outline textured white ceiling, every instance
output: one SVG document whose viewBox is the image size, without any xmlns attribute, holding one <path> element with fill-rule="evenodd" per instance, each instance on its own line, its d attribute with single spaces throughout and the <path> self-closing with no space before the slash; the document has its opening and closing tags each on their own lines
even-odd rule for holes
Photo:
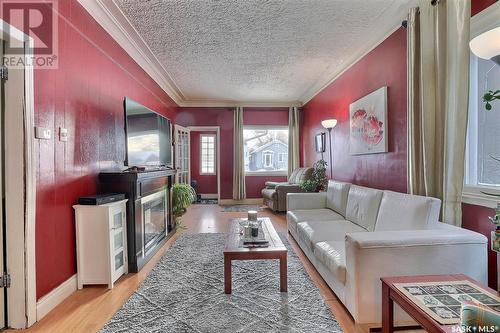
<svg viewBox="0 0 500 333">
<path fill-rule="evenodd" d="M 272 1 L 256 0 L 170 0 L 114 0 L 166 70 L 187 102 L 201 102 L 205 101 L 245 103 L 289 103 L 307 101 L 333 78 L 400 24 L 413 0 L 276 0 Z"/>
</svg>

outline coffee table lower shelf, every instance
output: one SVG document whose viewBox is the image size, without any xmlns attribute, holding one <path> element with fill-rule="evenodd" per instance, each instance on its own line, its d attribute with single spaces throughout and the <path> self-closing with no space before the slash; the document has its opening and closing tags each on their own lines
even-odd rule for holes
<svg viewBox="0 0 500 333">
<path fill-rule="evenodd" d="M 262 227 L 269 238 L 269 247 L 264 247 L 248 248 L 241 246 L 240 227 L 239 223 L 242 219 L 233 219 L 231 229 L 229 233 L 224 252 L 224 290 L 226 294 L 231 294 L 232 290 L 232 260 L 280 260 L 280 292 L 287 292 L 287 250 L 273 226 L 271 220 L 267 217 L 259 218 L 262 222 Z"/>
</svg>

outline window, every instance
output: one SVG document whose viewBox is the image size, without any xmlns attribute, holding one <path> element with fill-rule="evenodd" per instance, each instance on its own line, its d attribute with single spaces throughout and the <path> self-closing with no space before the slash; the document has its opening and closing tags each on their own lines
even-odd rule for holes
<svg viewBox="0 0 500 333">
<path fill-rule="evenodd" d="M 286 162 L 287 160 L 288 154 L 286 153 L 279 153 L 278 156 L 278 162 L 281 163 Z"/>
<path fill-rule="evenodd" d="M 465 187 L 464 192 L 472 192 L 471 188 L 491 188 L 500 190 L 500 146 L 500 132 L 498 129 L 500 122 L 500 105 L 499 101 L 493 101 L 491 110 L 486 110 L 482 98 L 483 94 L 487 91 L 500 89 L 500 66 L 496 65 L 491 61 L 482 59 L 475 56 L 471 52 L 470 65 L 469 117 L 468 122 L 465 175 Z"/>
<path fill-rule="evenodd" d="M 288 126 L 245 126 L 243 133 L 244 141 L 245 171 L 247 175 L 286 175 L 288 170 Z"/>
<path fill-rule="evenodd" d="M 215 153 L 216 155 L 215 140 L 216 136 L 213 134 L 202 134 L 200 137 L 200 174 L 207 175 L 211 175 L 215 174 Z"/>
</svg>

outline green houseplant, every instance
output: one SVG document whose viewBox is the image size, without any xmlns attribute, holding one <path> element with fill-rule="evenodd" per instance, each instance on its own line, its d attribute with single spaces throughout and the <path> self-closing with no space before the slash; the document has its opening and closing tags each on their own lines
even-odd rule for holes
<svg viewBox="0 0 500 333">
<path fill-rule="evenodd" d="M 495 100 L 500 100 L 500 90 L 498 90 L 494 91 L 490 90 L 484 94 L 483 97 L 483 101 L 485 104 L 485 109 L 489 111 L 490 110 L 492 109 L 491 101 L 492 102 Z"/>
<path fill-rule="evenodd" d="M 189 184 L 183 183 L 177 183 L 172 186 L 172 210 L 176 228 L 181 227 L 181 216 L 184 215 L 190 205 L 194 202 L 196 198 L 196 194 L 193 188 Z"/>
<path fill-rule="evenodd" d="M 326 174 L 327 161 L 322 160 L 318 160 L 313 166 L 313 171 L 311 179 L 305 181 L 301 183 L 301 189 L 307 192 L 314 192 L 319 191 L 326 190 L 328 184 L 328 180 Z"/>
</svg>

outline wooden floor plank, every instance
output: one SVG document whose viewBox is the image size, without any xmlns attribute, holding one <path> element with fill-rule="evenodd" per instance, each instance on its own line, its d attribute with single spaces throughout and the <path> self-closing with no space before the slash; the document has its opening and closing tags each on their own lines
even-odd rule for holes
<svg viewBox="0 0 500 333">
<path fill-rule="evenodd" d="M 143 269 L 138 274 L 129 274 L 119 279 L 112 290 L 108 290 L 105 286 L 88 286 L 76 292 L 59 305 L 45 317 L 29 329 L 25 330 L 7 330 L 7 332 L 16 332 L 85 333 L 96 332 L 103 327 L 120 308 L 138 287 L 161 257 L 170 247 L 175 240 L 183 233 L 224 233 L 229 230 L 231 218 L 246 217 L 246 213 L 236 212 L 222 212 L 222 207 L 215 205 L 193 205 L 182 219 L 186 229 L 182 230 L 172 237 Z M 346 333 L 352 333 L 357 332 L 352 318 L 308 260 L 290 235 L 288 235 L 289 241 L 303 263 L 305 268 L 319 289 L 321 294 L 324 298 Z M 282 214 L 274 214 L 266 208 L 260 215 L 270 217 L 276 230 L 280 232 L 287 232 L 286 216 Z"/>
</svg>

